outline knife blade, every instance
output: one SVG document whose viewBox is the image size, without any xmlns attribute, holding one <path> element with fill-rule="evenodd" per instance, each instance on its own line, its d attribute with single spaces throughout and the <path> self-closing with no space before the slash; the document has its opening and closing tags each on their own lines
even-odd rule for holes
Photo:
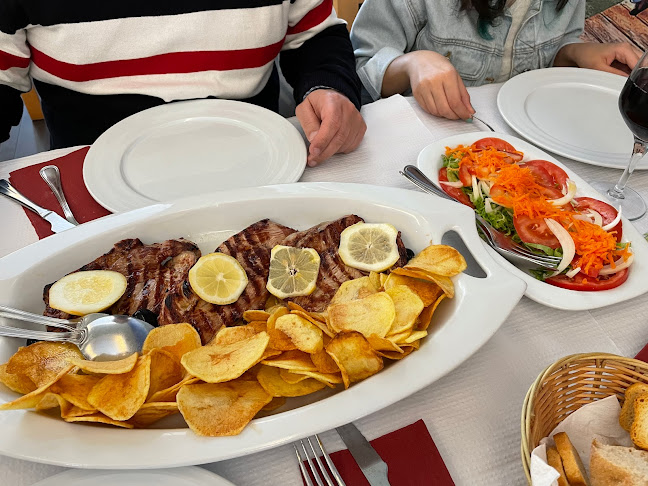
<svg viewBox="0 0 648 486">
<path fill-rule="evenodd" d="M 390 486 L 387 473 L 388 471 L 388 466 L 367 440 L 353 423 L 350 423 L 336 428 L 336 430 L 349 451 L 359 466 L 371 486 Z"/>
<path fill-rule="evenodd" d="M 55 233 L 64 231 L 74 227 L 74 225 L 53 211 L 49 210 L 38 205 L 23 195 L 5 179 L 0 179 L 0 194 L 18 203 L 37 214 L 42 218 L 49 222 L 51 226 L 51 230 Z"/>
</svg>

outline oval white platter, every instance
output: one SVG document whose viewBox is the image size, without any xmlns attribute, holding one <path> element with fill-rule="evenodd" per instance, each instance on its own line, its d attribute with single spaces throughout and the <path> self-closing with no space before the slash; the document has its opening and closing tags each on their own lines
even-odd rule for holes
<svg viewBox="0 0 648 486">
<path fill-rule="evenodd" d="M 300 230 L 351 213 L 357 214 L 369 222 L 389 222 L 401 231 L 404 244 L 417 253 L 432 242 L 439 242 L 446 231 L 453 230 L 460 234 L 487 276 L 481 280 L 462 273 L 455 278 L 456 296 L 440 305 L 435 317 L 434 329 L 418 350 L 402 360 L 388 365 L 383 371 L 348 388 L 292 399 L 272 415 L 255 419 L 236 437 L 209 438 L 196 436 L 183 423 L 159 424 L 160 428 L 129 430 L 66 423 L 59 418 L 28 411 L 0 412 L 0 453 L 27 460 L 74 467 L 106 469 L 162 468 L 206 463 L 241 456 L 281 445 L 355 420 L 396 402 L 432 383 L 465 361 L 494 334 L 523 295 L 526 284 L 498 264 L 484 248 L 477 234 L 471 210 L 449 201 L 439 201 L 421 192 L 355 184 L 323 183 L 300 183 L 221 192 L 147 207 L 106 217 L 49 237 L 0 259 L 0 303 L 35 312 L 43 312 L 42 291 L 44 286 L 109 250 L 119 239 L 139 237 L 145 244 L 183 236 L 197 243 L 203 253 L 211 252 L 225 239 L 260 219 L 267 218 Z M 5 362 L 24 340 L 0 338 L 0 362 Z M 1 388 L 0 403 L 16 399 L 16 394 Z"/>
<path fill-rule="evenodd" d="M 643 237 L 627 219 L 623 218 L 623 240 L 631 242 L 635 257 L 628 280 L 620 286 L 610 290 L 590 292 L 567 290 L 550 285 L 538 280 L 528 273 L 514 265 L 483 243 L 494 256 L 513 273 L 523 279 L 527 284 L 526 295 L 537 302 L 552 307 L 564 310 L 586 310 L 614 304 L 639 296 L 648 291 L 648 281 L 645 277 L 648 273 L 648 244 Z M 573 171 L 542 150 L 527 142 L 511 135 L 494 132 L 471 132 L 441 139 L 425 147 L 418 156 L 417 165 L 430 179 L 438 184 L 438 173 L 442 165 L 441 155 L 445 153 L 445 147 L 454 147 L 460 144 L 469 145 L 482 138 L 495 137 L 503 139 L 525 154 L 524 160 L 541 159 L 547 160 L 562 168 L 577 185 L 578 189 L 576 197 L 585 196 L 604 200 L 604 198 Z"/>
</svg>

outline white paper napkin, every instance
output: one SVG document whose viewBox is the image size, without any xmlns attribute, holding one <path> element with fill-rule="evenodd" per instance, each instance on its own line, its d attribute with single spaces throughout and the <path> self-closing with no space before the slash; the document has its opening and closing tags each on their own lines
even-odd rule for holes
<svg viewBox="0 0 648 486">
<path fill-rule="evenodd" d="M 620 406 L 616 396 L 611 396 L 582 407 L 577 411 L 571 414 L 556 427 L 548 436 L 540 441 L 540 445 L 533 450 L 531 460 L 531 474 L 533 486 L 557 486 L 558 472 L 546 463 L 546 446 L 555 446 L 552 436 L 560 432 L 566 432 L 577 451 L 588 473 L 592 440 L 596 439 L 604 443 L 632 447 L 633 445 L 629 435 L 619 424 Z"/>
</svg>

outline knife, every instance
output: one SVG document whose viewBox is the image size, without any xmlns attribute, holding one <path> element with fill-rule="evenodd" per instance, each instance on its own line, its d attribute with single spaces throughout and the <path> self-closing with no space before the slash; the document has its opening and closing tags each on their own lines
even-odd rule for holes
<svg viewBox="0 0 648 486">
<path fill-rule="evenodd" d="M 5 179 L 0 179 L 0 194 L 18 203 L 37 214 L 50 223 L 51 229 L 55 234 L 69 229 L 75 226 L 53 211 L 44 208 L 36 204 L 23 195 Z"/>
<path fill-rule="evenodd" d="M 390 486 L 387 473 L 389 468 L 372 446 L 353 423 L 350 423 L 339 427 L 336 430 L 359 466 L 371 486 Z"/>
</svg>

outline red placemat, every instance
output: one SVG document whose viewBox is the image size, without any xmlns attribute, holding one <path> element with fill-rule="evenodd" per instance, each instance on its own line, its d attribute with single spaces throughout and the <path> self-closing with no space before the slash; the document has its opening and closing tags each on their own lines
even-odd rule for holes
<svg viewBox="0 0 648 486">
<path fill-rule="evenodd" d="M 434 442 L 431 437 L 423 420 L 419 421 L 371 441 L 372 445 L 388 466 L 388 478 L 391 486 L 418 486 L 423 485 L 446 486 L 454 486 L 454 483 Z M 343 450 L 330 454 L 331 458 L 346 484 L 350 486 L 370 486 L 368 482 L 357 464 L 348 450 Z"/>
<path fill-rule="evenodd" d="M 55 165 L 59 168 L 63 190 L 69 205 L 77 221 L 83 223 L 111 214 L 94 200 L 88 191 L 83 180 L 83 162 L 90 147 L 85 147 L 64 156 L 43 163 L 30 166 L 11 172 L 9 179 L 12 185 L 28 198 L 42 207 L 53 210 L 63 217 L 63 212 L 57 200 L 49 187 L 39 174 L 40 169 L 48 165 Z M 26 214 L 40 239 L 53 234 L 50 228 L 50 224 L 29 210 L 25 209 Z"/>
<path fill-rule="evenodd" d="M 648 343 L 635 357 L 635 359 L 641 360 L 645 362 L 648 362 Z"/>
</svg>

